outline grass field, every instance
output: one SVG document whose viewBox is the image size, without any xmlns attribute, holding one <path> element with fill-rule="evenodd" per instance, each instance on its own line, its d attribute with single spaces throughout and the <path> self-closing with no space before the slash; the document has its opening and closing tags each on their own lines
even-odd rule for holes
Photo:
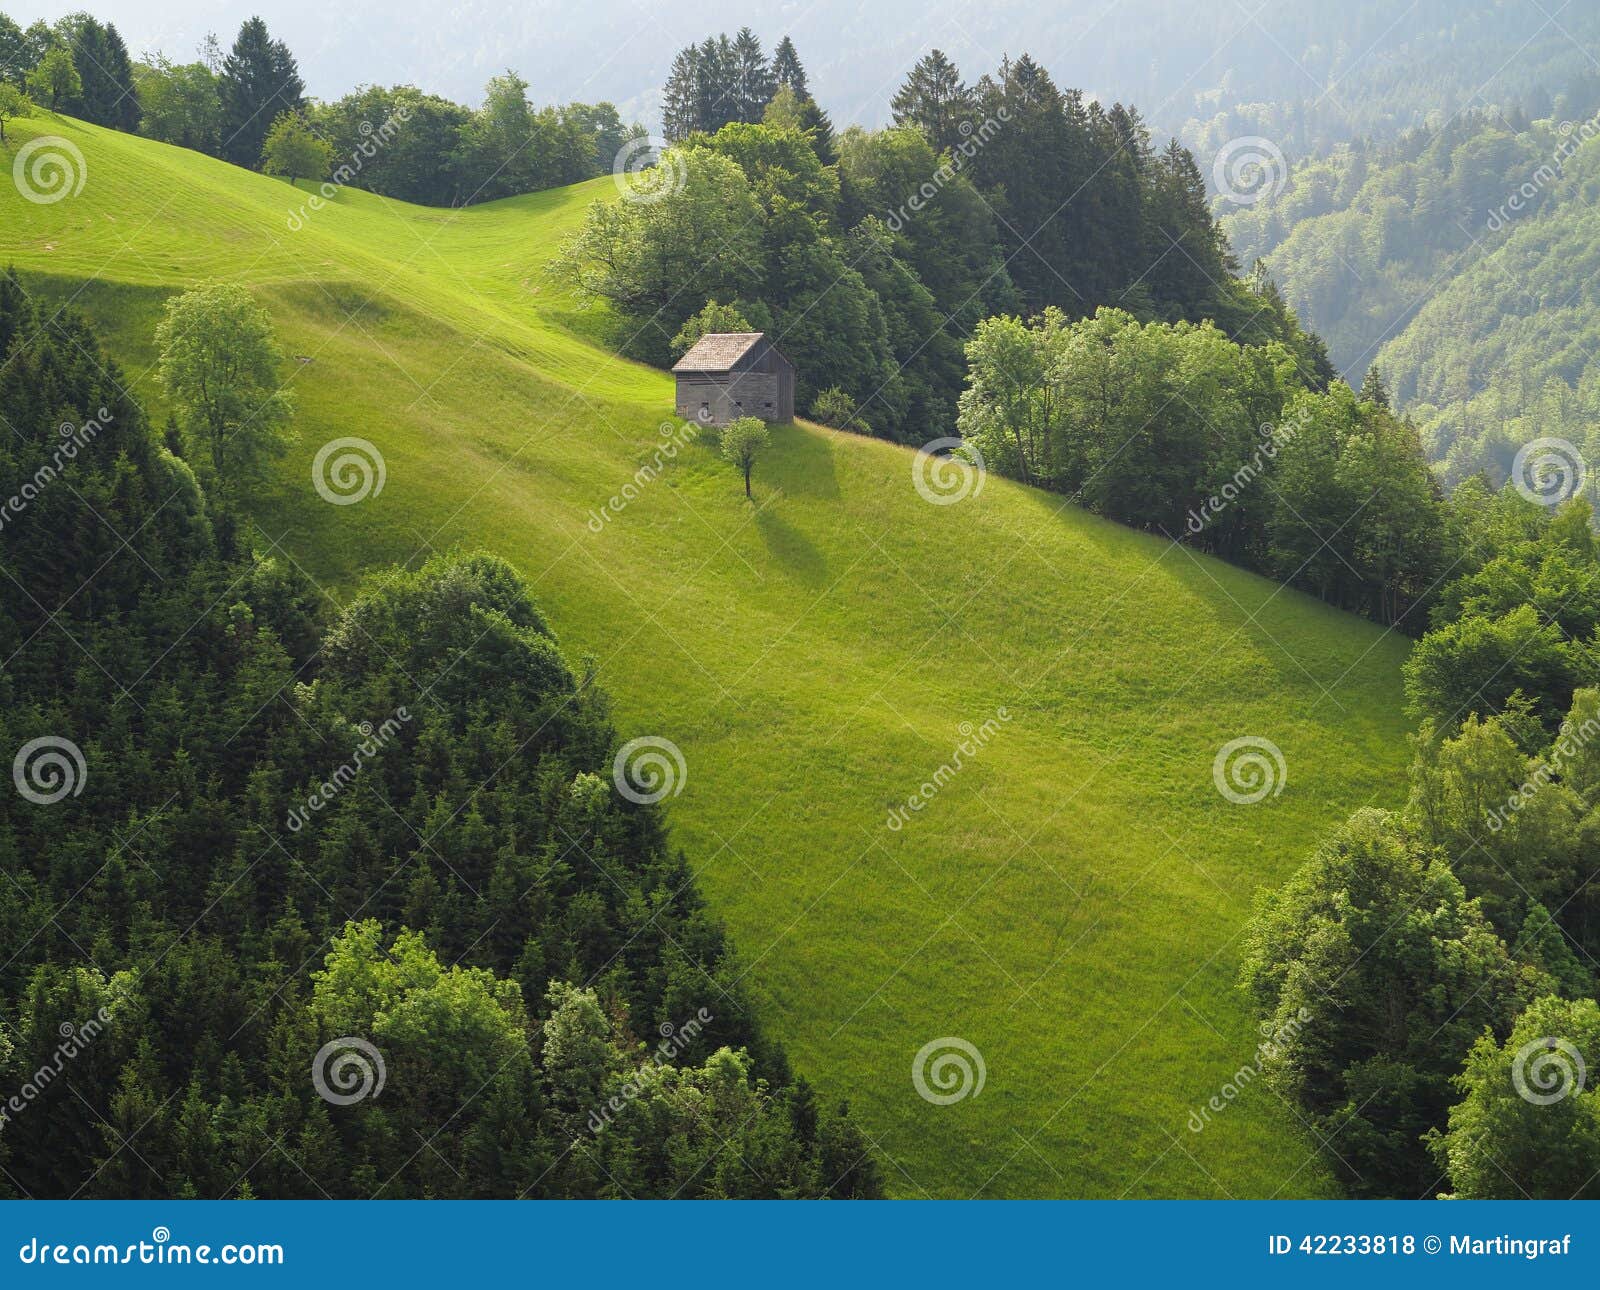
<svg viewBox="0 0 1600 1290">
<path fill-rule="evenodd" d="M 624 737 L 661 734 L 682 748 L 689 773 L 668 817 L 713 906 L 729 925 L 757 999 L 800 1074 L 852 1105 L 883 1150 L 889 1188 L 903 1196 L 1325 1195 L 1334 1186 L 1293 1110 L 1257 1085 L 1195 1134 L 1185 1124 L 1249 1057 L 1258 1036 L 1234 984 L 1240 935 L 1255 889 L 1283 881 L 1324 831 L 1360 804 L 1397 802 L 1408 752 L 1398 673 L 1405 642 L 1267 581 L 1105 522 L 997 477 L 958 505 L 932 506 L 914 490 L 910 450 L 805 425 L 779 428 L 748 505 L 733 469 L 696 444 L 593 532 L 588 521 L 652 458 L 673 405 L 668 376 L 612 357 L 591 342 L 597 323 L 548 282 L 542 265 L 610 180 L 456 212 L 412 208 L 349 190 L 290 230 L 311 193 L 195 155 L 62 119 L 15 122 L 10 149 L 41 133 L 69 139 L 87 163 L 81 194 L 38 206 L 0 179 L 0 261 L 98 321 L 141 398 L 162 411 L 151 369 L 153 328 L 166 295 L 211 276 L 246 282 L 278 323 L 299 408 L 296 445 L 253 509 L 262 537 L 341 601 L 367 568 L 462 544 L 496 550 L 523 570 L 573 658 L 594 656 Z M 371 440 L 387 468 L 383 492 L 354 505 L 327 505 L 311 485 L 316 450 L 341 435 Z M 1225 801 L 1212 782 L 1218 748 L 1241 735 L 1271 739 L 1288 766 L 1284 791 L 1253 806 Z M 952 1105 L 930 1105 L 913 1087 L 913 1056 L 941 1036 L 967 1040 L 986 1064 L 982 1092 Z M 953 759 L 963 729 L 993 719 L 992 736 L 902 829 L 887 828 L 888 814 Z"/>
</svg>

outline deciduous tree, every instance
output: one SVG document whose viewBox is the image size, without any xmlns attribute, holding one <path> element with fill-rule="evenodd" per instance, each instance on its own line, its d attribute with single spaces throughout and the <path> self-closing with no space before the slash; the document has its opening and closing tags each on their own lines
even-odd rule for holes
<svg viewBox="0 0 1600 1290">
<path fill-rule="evenodd" d="M 724 458 L 742 471 L 746 498 L 752 498 L 751 478 L 754 465 L 758 457 L 768 446 L 770 438 L 766 424 L 754 417 L 743 417 L 735 420 L 723 429 L 720 438 L 720 449 Z"/>
<path fill-rule="evenodd" d="M 186 442 L 222 488 L 235 496 L 261 476 L 270 458 L 286 450 L 285 431 L 292 415 L 293 403 L 278 374 L 282 358 L 268 314 L 237 284 L 213 283 L 170 299 L 156 333 L 160 380 L 177 407 Z"/>
</svg>

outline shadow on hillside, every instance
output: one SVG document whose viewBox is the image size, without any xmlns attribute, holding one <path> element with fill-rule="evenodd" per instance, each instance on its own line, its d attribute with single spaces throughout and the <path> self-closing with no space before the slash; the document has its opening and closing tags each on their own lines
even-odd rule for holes
<svg viewBox="0 0 1600 1290">
<path fill-rule="evenodd" d="M 775 505 L 769 502 L 756 516 L 756 523 L 771 557 L 785 570 L 807 585 L 820 585 L 827 579 L 828 569 L 824 557 L 811 540 L 785 520 L 778 512 Z"/>
<path fill-rule="evenodd" d="M 807 433 L 794 425 L 773 427 L 773 437 L 782 462 L 781 484 L 785 494 L 832 501 L 840 496 L 834 456 L 834 443 L 826 434 Z"/>
</svg>

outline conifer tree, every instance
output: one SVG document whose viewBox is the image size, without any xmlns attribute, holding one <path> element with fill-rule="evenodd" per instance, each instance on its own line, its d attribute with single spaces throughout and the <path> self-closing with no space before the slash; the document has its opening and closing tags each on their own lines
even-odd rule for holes
<svg viewBox="0 0 1600 1290">
<path fill-rule="evenodd" d="M 223 108 L 223 154 L 226 159 L 241 166 L 254 166 L 260 158 L 266 137 L 273 122 L 285 111 L 300 111 L 304 105 L 304 85 L 294 58 L 283 42 L 272 39 L 264 22 L 258 16 L 245 20 L 223 67 L 219 86 Z"/>
<path fill-rule="evenodd" d="M 809 97 L 806 74 L 791 38 L 786 34 L 781 39 L 774 52 L 772 70 L 775 86 L 788 86 L 802 99 Z"/>
<path fill-rule="evenodd" d="M 961 140 L 960 125 L 971 117 L 974 105 L 971 93 L 961 81 L 957 68 L 941 50 L 935 49 L 917 63 L 892 100 L 891 108 L 895 125 L 919 127 L 937 150 L 953 148 Z"/>
</svg>

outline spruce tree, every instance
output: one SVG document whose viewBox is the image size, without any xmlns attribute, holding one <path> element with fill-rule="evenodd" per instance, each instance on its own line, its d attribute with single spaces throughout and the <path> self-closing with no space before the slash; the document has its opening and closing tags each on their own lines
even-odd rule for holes
<svg viewBox="0 0 1600 1290">
<path fill-rule="evenodd" d="M 958 70 L 941 50 L 935 49 L 918 62 L 892 100 L 891 108 L 895 125 L 919 127 L 936 149 L 941 151 L 955 147 L 961 141 L 960 124 L 971 119 L 974 104 L 971 92 L 961 81 Z"/>
<path fill-rule="evenodd" d="M 294 58 L 283 43 L 272 39 L 264 22 L 257 16 L 245 21 L 224 64 L 219 86 L 223 107 L 223 156 L 235 164 L 252 167 L 260 158 L 267 133 L 273 122 L 285 111 L 300 111 L 304 105 L 304 87 Z"/>
<path fill-rule="evenodd" d="M 740 29 L 732 45 L 736 70 L 735 81 L 738 104 L 738 120 L 745 122 L 759 122 L 766 106 L 770 101 L 776 88 L 774 79 L 759 41 L 747 25 Z"/>
<path fill-rule="evenodd" d="M 134 83 L 132 62 L 125 43 L 114 24 L 107 23 L 104 28 L 107 56 L 106 71 L 118 91 L 107 124 L 127 133 L 137 130 L 141 117 L 141 107 Z"/>
<path fill-rule="evenodd" d="M 1387 386 L 1376 364 L 1367 369 L 1360 388 L 1359 397 L 1361 402 L 1372 404 L 1386 410 L 1390 410 L 1391 402 Z"/>
<path fill-rule="evenodd" d="M 699 49 L 691 45 L 679 51 L 673 61 L 667 82 L 663 90 L 662 119 L 664 137 L 670 142 L 680 142 L 701 127 L 699 112 Z"/>
<path fill-rule="evenodd" d="M 787 86 L 794 90 L 796 96 L 802 99 L 809 97 L 806 75 L 790 36 L 784 35 L 775 49 L 771 70 L 776 87 Z"/>
</svg>

